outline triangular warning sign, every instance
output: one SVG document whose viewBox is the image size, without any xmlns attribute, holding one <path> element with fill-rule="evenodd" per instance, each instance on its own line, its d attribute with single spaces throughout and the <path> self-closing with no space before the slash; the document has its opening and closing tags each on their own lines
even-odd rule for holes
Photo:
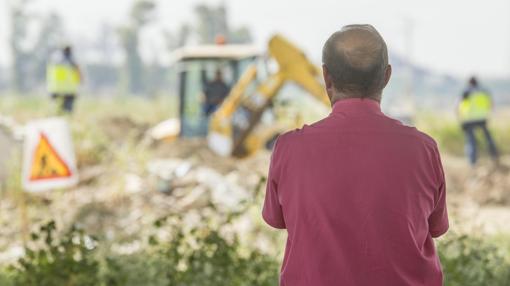
<svg viewBox="0 0 510 286">
<path fill-rule="evenodd" d="M 52 146 L 47 138 L 44 133 L 40 133 L 40 138 L 35 150 L 32 163 L 30 169 L 30 180 L 32 181 L 48 179 L 63 178 L 69 177 L 72 175 L 70 170 L 66 163 L 64 162 L 56 151 Z"/>
</svg>

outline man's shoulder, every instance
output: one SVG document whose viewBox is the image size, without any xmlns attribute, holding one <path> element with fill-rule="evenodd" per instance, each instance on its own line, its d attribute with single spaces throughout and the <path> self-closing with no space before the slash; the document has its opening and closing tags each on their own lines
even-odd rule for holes
<svg viewBox="0 0 510 286">
<path fill-rule="evenodd" d="M 280 142 L 286 142 L 298 140 L 303 137 L 321 129 L 327 122 L 328 118 L 327 117 L 323 119 L 311 124 L 305 124 L 300 128 L 296 128 L 289 131 L 283 133 L 279 135 L 278 140 Z M 284 144 L 286 143 L 281 143 Z"/>
<path fill-rule="evenodd" d="M 401 125 L 397 127 L 399 131 L 399 133 L 406 134 L 406 135 L 414 137 L 417 142 L 422 144 L 427 147 L 435 150 L 438 148 L 436 142 L 431 136 L 424 132 L 412 126 L 408 126 L 401 124 Z"/>
<path fill-rule="evenodd" d="M 396 135 L 404 136 L 413 138 L 415 142 L 432 149 L 437 149 L 437 143 L 432 137 L 424 132 L 417 129 L 416 127 L 408 126 L 393 118 L 386 116 L 384 116 L 386 124 L 385 130 Z M 279 135 L 278 140 L 278 145 L 287 147 L 291 145 L 297 145 L 302 139 L 321 132 L 323 130 L 328 130 L 329 123 L 327 118 L 323 119 L 310 125 L 305 124 L 302 128 L 297 128 L 286 132 Z"/>
<path fill-rule="evenodd" d="M 436 149 L 437 149 L 437 142 L 429 135 L 424 132 L 421 131 L 416 128 L 414 128 L 414 131 L 421 140 L 430 147 Z"/>
<path fill-rule="evenodd" d="M 277 139 L 275 146 L 275 149 L 284 150 L 288 151 L 289 150 L 291 146 L 296 146 L 300 142 L 302 137 L 306 133 L 312 128 L 313 128 L 313 124 L 309 125 L 305 124 L 303 127 L 294 129 L 280 134 Z M 277 153 L 281 153 L 284 151 L 281 151 Z"/>
<path fill-rule="evenodd" d="M 304 127 L 302 128 L 297 128 L 283 133 L 278 136 L 277 142 L 279 146 L 285 145 L 289 144 L 289 141 L 296 140 L 300 135 L 301 134 Z"/>
</svg>

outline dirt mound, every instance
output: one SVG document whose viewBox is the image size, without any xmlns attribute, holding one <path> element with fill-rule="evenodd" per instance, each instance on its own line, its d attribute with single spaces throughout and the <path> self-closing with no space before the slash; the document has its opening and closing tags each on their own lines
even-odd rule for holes
<svg viewBox="0 0 510 286">
<path fill-rule="evenodd" d="M 133 121 L 130 117 L 117 116 L 106 118 L 100 121 L 101 127 L 103 131 L 110 140 L 115 141 L 123 140 L 128 136 L 137 139 L 141 138 L 145 133 L 149 126 L 148 124 L 143 124 Z"/>
<path fill-rule="evenodd" d="M 474 171 L 473 177 L 467 178 L 465 184 L 466 192 L 470 192 L 480 204 L 487 204 L 510 205 L 510 169 L 507 167 L 483 166 Z"/>
<path fill-rule="evenodd" d="M 449 157 L 444 159 L 448 190 L 456 195 L 468 196 L 477 203 L 481 205 L 510 205 L 510 158 L 502 158 L 501 163 L 497 165 L 490 161 L 482 160 L 477 166 L 473 167 L 469 166 L 463 158 Z"/>
<path fill-rule="evenodd" d="M 181 138 L 170 143 L 166 142 L 158 144 L 155 148 L 154 155 L 158 158 L 177 158 L 190 161 L 198 165 L 210 167 L 223 174 L 235 171 L 241 172 L 245 171 L 250 172 L 255 172 L 266 175 L 270 153 L 266 150 L 262 150 L 250 157 L 243 159 L 239 159 L 231 157 L 223 157 L 216 154 L 207 146 L 206 139 L 202 138 L 193 139 Z"/>
</svg>

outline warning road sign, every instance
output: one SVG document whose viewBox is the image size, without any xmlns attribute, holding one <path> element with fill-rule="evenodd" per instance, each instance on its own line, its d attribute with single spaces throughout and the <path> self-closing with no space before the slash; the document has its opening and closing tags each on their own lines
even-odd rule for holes
<svg viewBox="0 0 510 286">
<path fill-rule="evenodd" d="M 25 189 L 29 191 L 41 191 L 72 186 L 77 183 L 77 172 L 75 164 L 75 157 L 70 132 L 66 121 L 60 117 L 35 121 L 27 124 L 25 131 L 24 158 L 23 171 L 23 184 Z"/>
<path fill-rule="evenodd" d="M 33 162 L 31 167 L 30 178 L 31 181 L 66 177 L 70 177 L 71 173 L 66 163 L 61 159 L 59 155 L 49 142 L 48 139 L 44 133 L 40 133 L 40 139 L 38 145 L 36 146 L 35 153 L 33 157 Z"/>
</svg>

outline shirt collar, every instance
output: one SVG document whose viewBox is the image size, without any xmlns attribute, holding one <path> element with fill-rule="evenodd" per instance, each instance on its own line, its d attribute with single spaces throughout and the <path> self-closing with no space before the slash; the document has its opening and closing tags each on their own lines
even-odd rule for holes
<svg viewBox="0 0 510 286">
<path fill-rule="evenodd" d="M 379 101 L 371 99 L 355 98 L 348 98 L 346 99 L 342 99 L 335 102 L 332 109 L 332 113 L 339 113 L 360 114 L 364 114 L 368 113 L 375 114 L 382 114 Z"/>
</svg>

